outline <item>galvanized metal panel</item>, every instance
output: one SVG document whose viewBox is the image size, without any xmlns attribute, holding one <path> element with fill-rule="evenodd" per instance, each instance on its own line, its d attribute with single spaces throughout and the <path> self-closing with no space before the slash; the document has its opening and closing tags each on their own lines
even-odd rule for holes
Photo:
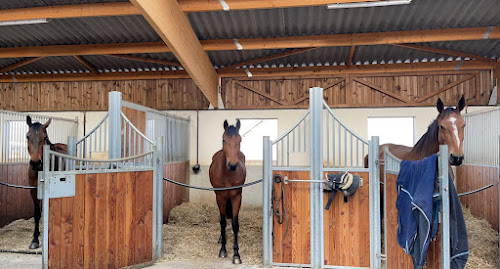
<svg viewBox="0 0 500 269">
<path fill-rule="evenodd" d="M 500 133 L 500 106 L 486 111 L 468 114 L 465 114 L 463 117 L 466 123 L 464 142 L 464 151 L 465 163 L 469 164 L 498 166 L 500 162 L 499 159 L 499 149 L 498 144 Z"/>
<path fill-rule="evenodd" d="M 94 3 L 119 2 L 129 2 L 126 0 L 45 0 L 41 1 L 25 0 L 14 0 L 16 1 L 8 0 L 0 0 L 0 9 L 15 9 L 19 8 L 38 7 L 44 6 L 61 5 L 87 4 Z"/>
<path fill-rule="evenodd" d="M 45 179 L 45 184 L 49 184 L 49 198 L 53 198 L 74 197 L 75 195 L 75 182 L 76 184 L 75 174 L 71 172 L 61 174 L 49 174 L 48 178 Z"/>
</svg>

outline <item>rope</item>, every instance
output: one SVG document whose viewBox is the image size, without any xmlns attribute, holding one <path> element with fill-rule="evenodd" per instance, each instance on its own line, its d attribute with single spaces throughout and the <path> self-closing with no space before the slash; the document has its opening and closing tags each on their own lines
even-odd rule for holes
<svg viewBox="0 0 500 269">
<path fill-rule="evenodd" d="M 476 193 L 487 189 L 494 186 L 496 184 L 492 184 L 485 186 L 481 188 L 474 190 L 463 193 L 458 194 L 458 197 L 460 197 Z"/>
<path fill-rule="evenodd" d="M 259 183 L 260 183 L 264 180 L 261 179 L 245 184 L 237 186 L 228 187 L 220 188 L 210 188 L 195 186 L 190 185 L 178 182 L 167 178 L 164 178 L 162 179 L 166 181 L 175 184 L 185 187 L 201 190 L 216 191 L 220 191 L 236 189 L 246 187 Z"/>
<path fill-rule="evenodd" d="M 4 186 L 16 188 L 27 189 L 37 189 L 37 187 L 33 186 L 28 186 L 16 185 L 3 182 L 0 181 L 0 185 L 4 185 Z"/>
<path fill-rule="evenodd" d="M 281 259 L 283 259 L 283 243 L 286 236 L 288 232 L 289 226 L 288 214 L 287 214 L 284 196 L 285 196 L 284 187 L 284 180 L 283 180 L 281 175 L 277 174 L 275 175 L 274 176 L 274 183 L 279 184 L 280 184 L 281 187 L 280 194 L 279 198 L 277 197 L 275 184 L 272 184 L 272 204 L 273 212 L 276 214 L 278 223 L 282 224 L 284 219 L 286 221 L 286 225 L 285 232 L 282 237 L 280 243 L 280 251 Z M 281 205 L 282 213 L 280 213 L 279 206 L 280 201 Z M 275 203 L 278 204 L 276 210 L 275 207 Z"/>
</svg>

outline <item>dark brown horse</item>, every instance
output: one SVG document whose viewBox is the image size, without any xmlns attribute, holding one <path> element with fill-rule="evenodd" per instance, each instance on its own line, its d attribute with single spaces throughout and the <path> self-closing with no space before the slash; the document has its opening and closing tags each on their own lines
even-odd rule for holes
<svg viewBox="0 0 500 269">
<path fill-rule="evenodd" d="M 214 188 L 220 188 L 238 186 L 244 184 L 246 176 L 245 158 L 244 154 L 240 151 L 241 136 L 239 135 L 240 121 L 237 120 L 236 126 L 229 126 L 227 120 L 224 121 L 223 148 L 213 155 L 212 162 L 209 170 L 210 182 Z M 238 244 L 238 235 L 239 227 L 238 216 L 242 198 L 242 188 L 220 191 L 215 191 L 216 199 L 220 214 L 220 220 L 221 234 L 220 238 L 221 246 L 219 257 L 227 257 L 226 244 L 226 218 L 231 219 L 234 236 L 234 246 L 233 263 L 237 264 L 241 263 Z"/>
<path fill-rule="evenodd" d="M 47 135 L 47 128 L 51 122 L 50 118 L 44 125 L 38 122 L 32 123 L 31 117 L 27 115 L 27 125 L 29 126 L 29 130 L 26 136 L 30 158 L 30 164 L 28 173 L 29 185 L 32 186 L 38 186 L 38 172 L 43 170 L 43 145 L 50 145 L 51 150 L 63 153 L 67 153 L 67 145 L 63 144 L 52 144 Z M 35 226 L 33 235 L 33 239 L 29 247 L 31 249 L 39 248 L 39 242 L 38 238 L 40 234 L 39 229 L 39 223 L 41 216 L 41 211 L 40 202 L 37 198 L 37 190 L 32 188 L 31 194 L 34 205 L 34 212 Z M 56 163 L 54 167 L 59 167 Z"/>
</svg>

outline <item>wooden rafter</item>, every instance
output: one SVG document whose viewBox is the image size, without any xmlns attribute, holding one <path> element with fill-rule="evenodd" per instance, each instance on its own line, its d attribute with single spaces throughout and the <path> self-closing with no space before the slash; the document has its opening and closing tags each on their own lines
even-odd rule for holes
<svg viewBox="0 0 500 269">
<path fill-rule="evenodd" d="M 438 62 L 416 63 L 385 64 L 375 65 L 334 66 L 282 68 L 252 68 L 251 70 L 253 77 L 281 79 L 287 77 L 301 78 L 302 77 L 333 76 L 346 76 L 352 74 L 358 74 L 391 75 L 403 73 L 435 74 L 437 72 L 448 72 L 453 73 L 459 70 L 493 70 L 494 63 L 487 63 L 479 61 L 465 61 L 461 65 L 456 62 Z M 16 81 L 23 82 L 56 81 L 122 80 L 184 78 L 189 78 L 188 72 L 182 71 L 163 71 L 161 72 L 124 72 L 102 73 L 98 75 L 92 74 L 49 74 L 27 75 L 15 75 Z M 222 77 L 247 78 L 247 74 L 243 70 L 235 69 L 218 74 Z M 12 76 L 0 76 L 0 82 L 13 82 Z"/>
<path fill-rule="evenodd" d="M 86 17 L 107 16 L 141 15 L 141 11 L 129 2 L 117 2 L 115 3 L 105 3 L 87 4 L 50 6 L 3 10 L 0 10 L 0 21 L 23 20 L 45 18 L 52 19 Z M 307 1 L 297 0 L 276 0 L 272 1 L 256 0 L 225 0 L 231 10 L 254 9 L 284 8 L 289 7 L 311 6 L 326 5 L 331 3 L 331 0 L 311 0 Z M 179 0 L 179 5 L 183 12 L 215 11 L 219 11 L 224 9 L 218 0 Z M 364 2 L 375 0 L 336 0 L 335 3 Z"/>
<path fill-rule="evenodd" d="M 477 76 L 471 75 L 464 78 L 454 82 L 446 85 L 437 90 L 430 93 L 424 96 L 417 99 L 416 102 L 419 103 L 420 103 L 436 95 L 449 89 L 465 82 L 476 77 Z"/>
<path fill-rule="evenodd" d="M 352 65 L 353 58 L 355 50 L 355 47 L 357 46 L 351 46 L 349 56 L 347 63 L 348 66 Z"/>
<path fill-rule="evenodd" d="M 480 40 L 484 38 L 484 33 L 491 31 L 488 39 L 500 39 L 500 27 L 493 27 L 492 31 L 487 27 L 476 27 L 472 28 L 460 28 L 388 32 L 343 34 L 329 35 L 297 36 L 266 38 L 252 38 L 238 39 L 238 42 L 244 50 L 259 49 L 309 48 L 314 47 L 351 46 L 387 44 L 413 43 L 424 42 L 449 41 L 472 40 Z M 67 45 L 5 48 L 0 48 L 0 58 L 55 56 L 87 55 L 114 54 L 154 53 L 172 52 L 163 42 L 142 42 L 140 43 L 96 44 L 80 45 Z M 220 39 L 216 40 L 204 40 L 200 43 L 205 51 L 213 51 L 236 50 L 237 48 L 233 39 Z"/>
<path fill-rule="evenodd" d="M 398 94 L 393 93 L 379 86 L 373 84 L 361 79 L 355 78 L 353 78 L 353 81 L 357 82 L 382 93 L 398 100 L 405 103 L 411 103 L 411 101 L 406 98 L 405 98 Z"/>
<path fill-rule="evenodd" d="M 219 78 L 207 54 L 201 45 L 191 26 L 187 16 L 181 9 L 176 0 L 132 0 L 133 4 L 140 9 L 142 14 L 172 51 L 176 57 L 193 80 L 212 105 L 216 108 L 218 107 L 218 93 Z"/>
<path fill-rule="evenodd" d="M 343 78 L 338 80 L 332 84 L 329 85 L 323 88 L 323 92 L 324 91 L 337 85 L 341 83 L 346 81 L 346 78 Z M 309 99 L 309 95 L 307 93 L 306 95 L 296 100 L 291 104 L 293 105 L 297 105 L 302 102 L 308 99 Z"/>
<path fill-rule="evenodd" d="M 168 66 L 181 66 L 180 63 L 172 61 L 151 58 L 141 57 L 132 55 L 114 54 L 110 54 L 108 55 L 104 55 L 106 56 L 131 60 L 135 61 L 153 63 Z"/>
<path fill-rule="evenodd" d="M 219 71 L 224 70 L 234 69 L 238 67 L 244 66 L 248 66 L 254 64 L 261 63 L 286 57 L 289 56 L 298 54 L 313 50 L 318 48 L 302 48 L 300 49 L 296 49 L 268 56 L 262 57 L 261 57 L 247 61 L 237 63 L 227 66 L 223 68 L 219 69 Z"/>
<path fill-rule="evenodd" d="M 392 44 L 395 46 L 413 49 L 424 51 L 441 54 L 460 57 L 464 58 L 468 57 L 468 58 L 486 62 L 496 62 L 494 61 L 496 60 L 485 57 L 472 54 L 454 51 L 450 50 L 435 48 L 424 46 L 417 45 L 413 44 Z"/>
<path fill-rule="evenodd" d="M 99 73 L 97 69 L 87 61 L 82 58 L 82 57 L 77 55 L 73 55 L 74 58 L 83 65 L 91 72 L 97 74 Z"/>
<path fill-rule="evenodd" d="M 281 105 L 285 105 L 285 103 L 280 100 L 279 100 L 274 97 L 259 90 L 244 83 L 240 81 L 234 81 L 234 83 L 251 91 L 268 99 Z"/>
<path fill-rule="evenodd" d="M 17 63 L 10 65 L 1 69 L 0 68 L 0 73 L 5 73 L 18 68 L 29 64 L 39 60 L 45 57 L 35 57 L 37 58 L 32 58 L 21 61 Z"/>
</svg>

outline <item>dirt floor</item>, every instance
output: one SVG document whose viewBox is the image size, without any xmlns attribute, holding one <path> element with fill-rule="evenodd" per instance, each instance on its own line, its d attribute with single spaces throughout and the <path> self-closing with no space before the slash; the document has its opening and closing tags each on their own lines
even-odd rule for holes
<svg viewBox="0 0 500 269">
<path fill-rule="evenodd" d="M 227 229 L 228 240 L 227 245 L 228 257 L 222 259 L 217 257 L 221 245 L 217 243 L 219 236 L 219 223 L 218 210 L 215 205 L 186 203 L 173 209 L 169 218 L 169 223 L 164 225 L 163 229 L 164 233 L 163 258 L 150 268 L 173 268 L 186 269 L 190 268 L 221 269 L 237 268 L 242 269 L 259 268 L 262 263 L 261 257 L 262 249 L 262 219 L 261 208 L 242 208 L 240 215 L 240 230 L 239 239 L 240 253 L 243 264 L 238 266 L 232 264 L 232 252 L 233 239 L 230 221 L 228 222 Z M 0 229 L 0 268 L 41 268 L 41 255 L 1 252 L 6 250 L 29 251 L 28 246 L 31 240 L 33 225 L 33 219 L 29 220 L 18 220 Z M 469 260 L 466 269 L 500 268 L 498 261 L 499 254 L 498 249 L 498 233 L 492 229 L 487 221 L 472 217 L 467 209 L 463 209 L 468 229 L 470 252 Z"/>
</svg>

